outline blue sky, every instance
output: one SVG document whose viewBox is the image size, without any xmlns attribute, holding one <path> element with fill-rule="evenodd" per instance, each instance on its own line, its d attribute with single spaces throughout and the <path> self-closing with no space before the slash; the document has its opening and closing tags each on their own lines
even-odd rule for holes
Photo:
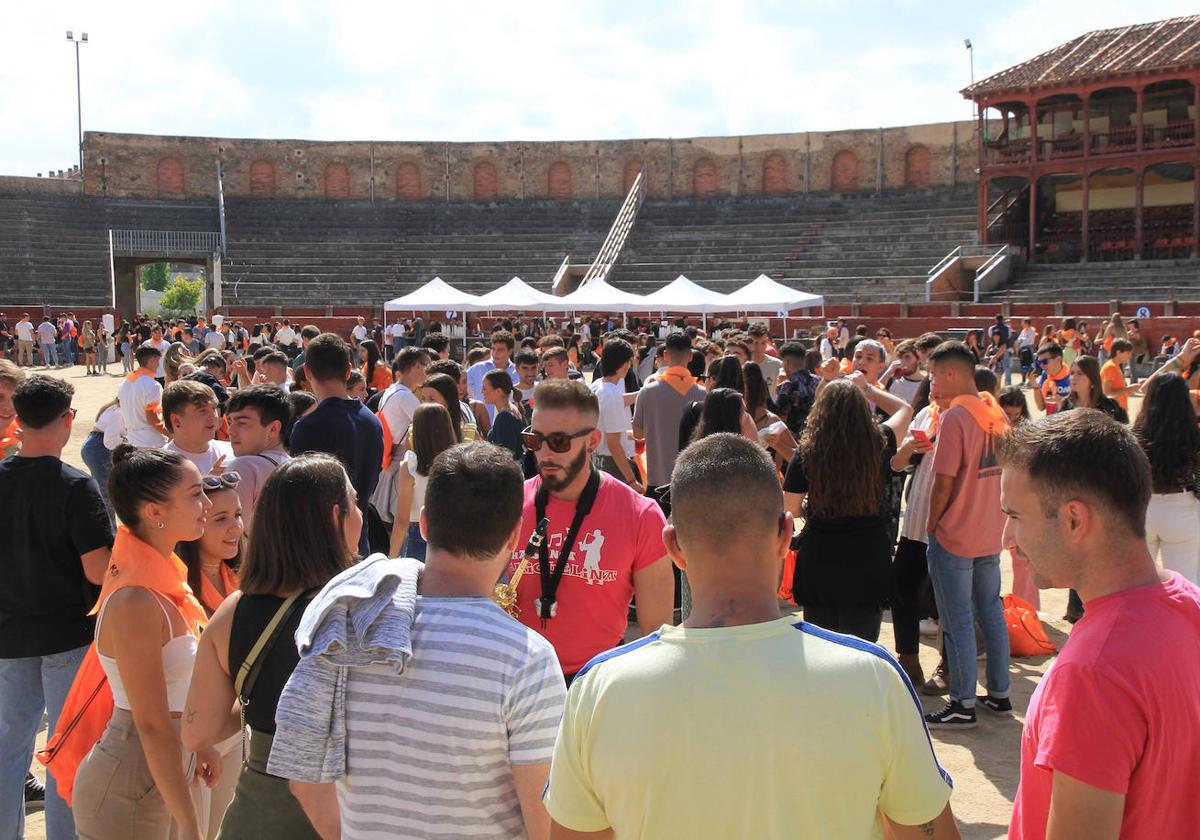
<svg viewBox="0 0 1200 840">
<path fill-rule="evenodd" d="M 978 79 L 1090 30 L 1194 13 L 1195 3 L 1158 0 L 1152 10 L 1116 0 L 1027 0 L 993 5 L 937 2 L 703 2 L 522 2 L 502 12 L 494 3 L 326 3 L 273 0 L 206 0 L 202 3 L 120 2 L 14 2 L 5 11 L 0 42 L 0 174 L 32 175 L 75 162 L 75 59 L 64 30 L 88 31 L 90 43 L 82 48 L 83 127 L 90 130 L 207 136 L 399 140 L 539 140 L 743 134 L 885 126 L 970 118 L 970 105 L 956 93 L 969 82 L 969 59 L 961 39 L 972 38 Z"/>
</svg>

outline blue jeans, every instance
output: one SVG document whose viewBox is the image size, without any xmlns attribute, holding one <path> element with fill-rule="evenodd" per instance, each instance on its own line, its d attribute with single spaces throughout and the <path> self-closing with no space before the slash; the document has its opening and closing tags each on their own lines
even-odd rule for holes
<svg viewBox="0 0 1200 840">
<path fill-rule="evenodd" d="M 112 467 L 112 453 L 104 444 L 104 437 L 102 432 L 92 431 L 81 447 L 81 457 L 99 486 L 100 493 L 108 509 L 110 519 L 116 526 L 112 507 L 108 497 L 108 477 Z"/>
<path fill-rule="evenodd" d="M 127 373 L 134 371 L 134 360 L 130 343 L 126 341 L 121 343 L 120 350 L 122 355 L 123 371 Z"/>
<path fill-rule="evenodd" d="M 401 556 L 415 559 L 424 562 L 426 558 L 426 552 L 427 544 L 425 539 L 421 536 L 419 523 L 414 522 L 409 525 L 407 536 L 401 550 Z"/>
<path fill-rule="evenodd" d="M 62 340 L 61 347 L 61 356 L 65 365 L 70 366 L 75 363 L 73 353 L 72 340 L 69 338 Z"/>
<path fill-rule="evenodd" d="M 58 717 L 87 648 L 79 648 L 47 656 L 0 660 L 0 838 L 21 838 L 24 832 L 24 782 L 31 763 L 35 740 L 44 710 L 48 718 L 49 732 L 53 732 Z M 71 811 L 58 794 L 53 777 L 47 773 L 45 809 L 47 840 L 70 840 L 76 836 Z"/>
<path fill-rule="evenodd" d="M 1002 362 L 1003 364 L 1004 379 L 1003 383 L 1005 387 L 1011 386 L 1012 374 L 1012 363 L 1011 350 L 1004 355 Z"/>
<path fill-rule="evenodd" d="M 930 577 L 938 607 L 940 624 L 944 632 L 951 699 L 971 708 L 975 705 L 978 670 L 974 624 L 977 619 L 983 632 L 986 651 L 986 685 L 988 693 L 995 697 L 1007 697 L 1010 690 L 1010 643 L 1000 595 L 999 555 L 991 555 L 972 558 L 953 555 L 939 544 L 935 536 L 930 534 L 927 555 Z"/>
<path fill-rule="evenodd" d="M 42 364 L 50 367 L 52 359 L 55 367 L 59 366 L 58 348 L 57 343 L 41 343 Z"/>
</svg>

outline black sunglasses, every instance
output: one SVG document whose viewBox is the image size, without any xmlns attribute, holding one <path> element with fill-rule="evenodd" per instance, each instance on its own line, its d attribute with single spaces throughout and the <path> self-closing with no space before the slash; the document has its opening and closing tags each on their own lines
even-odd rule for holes
<svg viewBox="0 0 1200 840">
<path fill-rule="evenodd" d="M 532 430 L 532 427 L 527 427 L 521 434 L 522 443 L 529 451 L 536 452 L 540 450 L 544 441 L 551 451 L 557 453 L 563 453 L 569 450 L 573 440 L 587 435 L 594 431 L 594 427 L 588 428 L 575 433 L 556 432 L 545 435 Z"/>
</svg>

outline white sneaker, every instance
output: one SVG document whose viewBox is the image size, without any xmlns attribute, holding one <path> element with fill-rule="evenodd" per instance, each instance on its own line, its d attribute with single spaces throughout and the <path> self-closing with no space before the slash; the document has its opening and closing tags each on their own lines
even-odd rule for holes
<svg viewBox="0 0 1200 840">
<path fill-rule="evenodd" d="M 921 636 L 928 637 L 936 637 L 939 627 L 939 625 L 937 621 L 930 619 L 921 619 L 919 626 L 919 631 Z"/>
</svg>

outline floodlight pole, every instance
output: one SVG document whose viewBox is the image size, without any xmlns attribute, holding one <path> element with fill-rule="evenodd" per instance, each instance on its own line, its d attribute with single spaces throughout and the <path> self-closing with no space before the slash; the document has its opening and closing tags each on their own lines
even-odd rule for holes
<svg viewBox="0 0 1200 840">
<path fill-rule="evenodd" d="M 969 54 L 970 76 L 970 83 L 973 88 L 975 82 L 973 58 L 973 45 L 971 40 L 968 38 L 964 40 L 964 46 L 967 50 Z M 976 104 L 973 98 L 971 101 L 972 113 L 972 121 L 976 121 Z"/>
<path fill-rule="evenodd" d="M 82 181 L 83 175 L 83 162 L 82 149 L 83 138 L 82 131 L 80 54 L 79 50 L 81 43 L 88 43 L 88 34 L 82 31 L 80 39 L 76 39 L 72 31 L 68 30 L 66 34 L 67 40 L 73 43 L 75 48 L 77 87 L 77 140 L 79 175 Z"/>
</svg>

